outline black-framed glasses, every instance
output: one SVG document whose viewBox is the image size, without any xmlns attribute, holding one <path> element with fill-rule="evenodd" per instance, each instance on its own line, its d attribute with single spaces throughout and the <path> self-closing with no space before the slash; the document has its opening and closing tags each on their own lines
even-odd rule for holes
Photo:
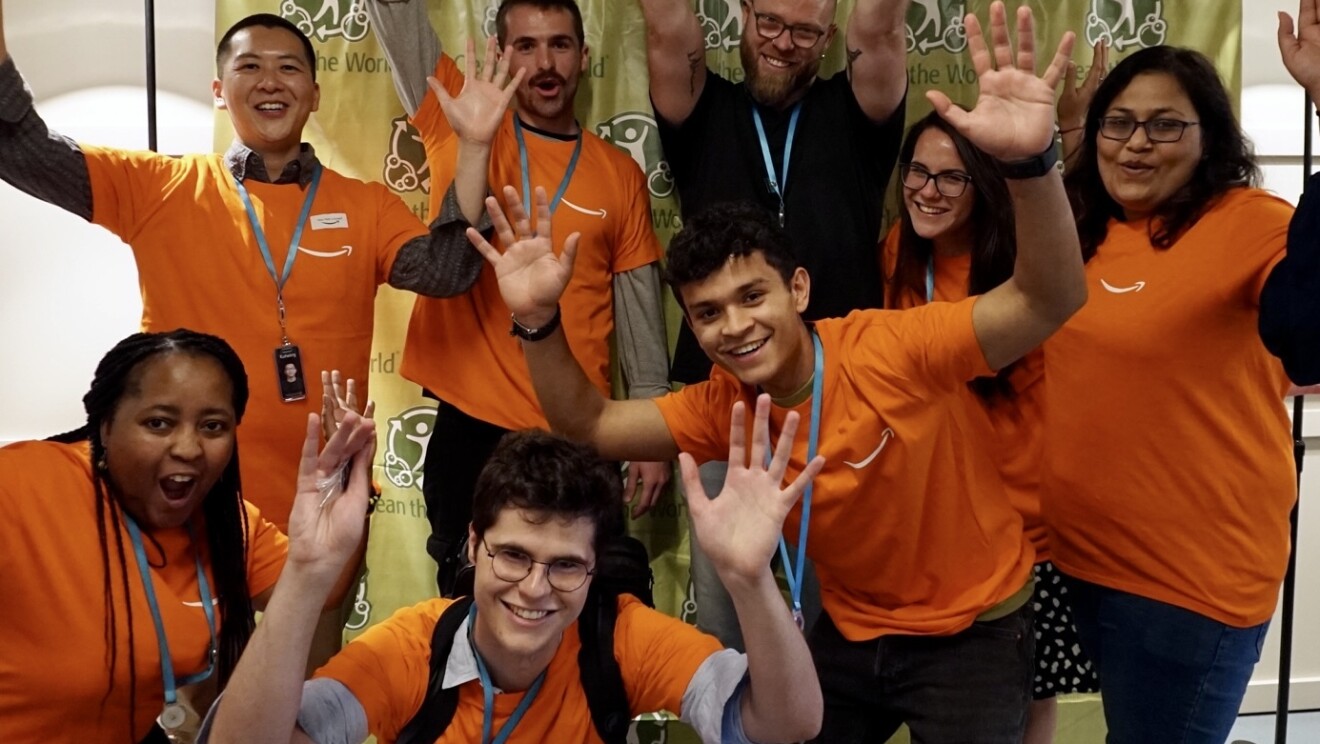
<svg viewBox="0 0 1320 744">
<path fill-rule="evenodd" d="M 795 47 L 805 49 L 814 47 L 827 32 L 827 30 L 812 26 L 797 24 L 787 24 L 781 19 L 776 16 L 759 12 L 750 3 L 746 3 L 752 10 L 757 30 L 762 38 L 773 41 L 783 34 L 787 30 Z"/>
<path fill-rule="evenodd" d="M 545 561 L 536 560 L 522 551 L 510 548 L 501 548 L 493 552 L 483 538 L 482 545 L 485 552 L 492 560 L 492 570 L 496 578 L 509 583 L 517 583 L 527 578 L 537 564 L 546 566 L 547 580 L 551 587 L 561 592 L 572 592 L 580 589 L 594 572 L 592 568 L 581 562 L 571 559 L 562 558 Z"/>
<path fill-rule="evenodd" d="M 971 176 L 963 171 L 951 170 L 932 173 L 923 166 L 915 163 L 902 163 L 900 167 L 900 175 L 903 186 L 914 191 L 920 191 L 929 181 L 934 180 L 937 191 L 946 198 L 956 198 L 962 195 L 972 180 Z"/>
<path fill-rule="evenodd" d="M 1152 142 L 1163 143 L 1177 142 L 1182 138 L 1186 129 L 1191 126 L 1195 126 L 1199 123 L 1169 118 L 1153 118 L 1144 121 L 1125 116 L 1108 116 L 1100 118 L 1100 135 L 1110 140 L 1121 141 L 1128 141 L 1139 126 L 1144 129 L 1147 139 Z"/>
</svg>

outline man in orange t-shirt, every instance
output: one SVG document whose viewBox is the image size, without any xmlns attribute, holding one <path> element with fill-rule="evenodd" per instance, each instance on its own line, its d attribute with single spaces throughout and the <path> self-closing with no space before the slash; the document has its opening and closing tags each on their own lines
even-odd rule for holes
<svg viewBox="0 0 1320 744">
<path fill-rule="evenodd" d="M 556 324 L 558 298 L 572 272 L 571 254 L 556 260 L 541 193 L 534 225 L 516 204 L 512 223 L 492 208 L 503 254 L 470 230 L 468 235 L 494 267 L 502 294 L 519 324 L 539 331 L 524 335 L 523 349 L 541 402 L 556 429 L 596 446 L 606 458 L 661 458 L 684 450 L 699 460 L 718 458 L 726 442 L 729 406 L 762 390 L 775 401 L 771 429 L 802 417 L 811 421 L 808 443 L 796 442 L 787 471 L 791 476 L 824 455 L 826 462 L 807 501 L 785 522 L 785 535 L 810 554 L 817 568 L 824 611 L 809 640 L 827 704 L 821 743 L 882 741 L 904 722 L 921 741 L 1021 741 L 1032 676 L 1030 582 L 1033 552 L 1022 536 L 1021 520 L 1001 493 L 980 497 L 972 484 L 998 483 L 993 461 L 967 439 L 972 427 L 960 394 L 966 381 L 1001 368 L 1037 346 L 1084 302 L 1085 290 L 1076 234 L 1054 159 L 1052 99 L 1073 39 L 1068 33 L 1043 78 L 1034 77 L 1031 51 L 1011 52 L 1002 4 L 990 9 L 996 57 L 1017 60 L 994 71 L 976 17 L 967 23 L 982 90 L 974 110 L 959 110 L 943 94 L 929 93 L 936 110 L 976 145 L 997 159 L 1008 180 L 1019 230 L 1014 276 L 983 296 L 903 312 L 863 311 L 807 325 L 800 316 L 810 297 L 810 280 L 772 216 L 749 206 L 722 205 L 690 220 L 669 247 L 667 277 L 701 346 L 717 365 L 710 379 L 655 401 L 608 401 L 592 388 Z M 789 559 L 790 588 L 797 606 L 801 558 Z M 1031 34 L 1030 12 L 1019 8 L 1019 36 Z"/>
<path fill-rule="evenodd" d="M 487 41 L 485 65 L 476 73 L 474 44 L 468 44 L 466 76 L 443 52 L 427 17 L 425 2 L 367 2 L 375 31 L 393 67 L 397 90 L 424 144 L 432 175 L 431 212 L 444 220 L 488 230 L 482 200 L 492 188 L 519 183 L 527 201 L 534 186 L 552 194 L 553 225 L 559 234 L 581 233 L 578 269 L 563 298 L 563 324 L 595 388 L 610 394 L 610 344 L 612 334 L 629 398 L 650 398 L 667 393 L 667 344 L 661 310 L 658 264 L 661 249 L 651 226 L 649 197 L 642 172 L 628 154 L 578 126 L 573 107 L 579 79 L 589 62 L 580 11 L 574 0 L 504 0 L 495 18 L 501 53 L 496 64 L 494 38 Z M 436 422 L 424 465 L 423 489 L 432 530 L 427 549 L 438 564 L 441 593 L 449 594 L 471 508 L 472 489 L 477 473 L 500 437 L 509 430 L 548 426 L 536 398 L 493 273 L 485 270 L 470 291 L 448 299 L 419 298 L 412 313 L 401 372 L 438 400 Z M 635 517 L 650 507 L 670 478 L 670 463 L 632 463 L 624 492 L 631 498 L 637 480 L 642 490 L 633 511 Z M 439 83 L 428 91 L 427 74 Z M 460 236 L 464 249 L 477 256 Z"/>
<path fill-rule="evenodd" d="M 600 744 L 578 665 L 582 643 L 602 640 L 579 635 L 578 617 L 598 600 L 617 604 L 612 647 L 630 714 L 672 710 L 695 728 L 706 743 L 797 742 L 819 731 L 823 704 L 806 645 L 783 606 L 768 563 L 785 516 L 820 467 L 820 461 L 806 467 L 786 489 L 781 487 L 796 426 L 788 421 L 773 459 L 754 458 L 750 466 L 733 466 L 721 494 L 693 509 L 695 537 L 705 545 L 742 618 L 747 654 L 721 649 L 717 640 L 626 595 L 595 595 L 599 557 L 621 520 L 616 472 L 589 448 L 543 432 L 519 432 L 503 438 L 478 479 L 467 553 L 475 567 L 473 597 L 443 663 L 431 659 L 438 618 L 453 603 L 441 598 L 405 608 L 352 642 L 305 684 L 299 674 L 315 615 L 305 609 L 322 600 L 359 538 L 366 499 L 365 477 L 325 510 L 318 506 L 315 492 L 299 495 L 289 564 L 204 736 L 221 743 L 308 736 L 318 742 L 358 742 L 370 734 L 382 741 L 396 741 L 437 686 L 458 688 L 452 716 L 436 740 L 442 744 L 499 741 L 515 744 Z M 745 407 L 740 403 L 731 415 L 736 430 L 724 455 L 742 461 Z M 754 418 L 752 442 L 768 438 L 768 401 L 762 399 Z M 684 483 L 700 490 L 695 460 L 683 457 Z"/>
</svg>

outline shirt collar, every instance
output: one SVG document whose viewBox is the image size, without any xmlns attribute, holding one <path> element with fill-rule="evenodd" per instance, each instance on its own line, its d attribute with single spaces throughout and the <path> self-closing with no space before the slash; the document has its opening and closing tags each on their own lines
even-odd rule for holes
<svg viewBox="0 0 1320 744">
<path fill-rule="evenodd" d="M 470 641 L 469 632 L 470 616 L 462 621 L 454 636 L 454 641 L 446 664 L 444 677 L 442 683 L 442 689 L 449 689 L 479 678 L 474 650 Z M 501 693 L 500 689 L 494 689 L 495 694 Z"/>
<path fill-rule="evenodd" d="M 279 184 L 296 183 L 301 187 L 307 187 L 313 177 L 314 167 L 318 162 L 314 149 L 309 143 L 302 143 L 298 157 L 286 164 L 278 178 L 271 179 L 267 172 L 263 158 L 255 151 L 235 139 L 225 154 L 224 162 L 233 175 L 240 181 L 249 179 L 261 182 Z"/>
</svg>

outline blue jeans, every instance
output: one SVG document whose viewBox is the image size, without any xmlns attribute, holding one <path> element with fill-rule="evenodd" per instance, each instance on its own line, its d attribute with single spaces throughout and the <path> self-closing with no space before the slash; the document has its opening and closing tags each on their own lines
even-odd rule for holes
<svg viewBox="0 0 1320 744">
<path fill-rule="evenodd" d="M 1021 744 L 1033 680 L 1033 608 L 1030 601 L 1017 611 L 996 620 L 974 623 L 968 628 L 951 636 L 915 636 L 889 635 L 866 641 L 849 641 L 841 635 L 827 612 L 822 613 L 808 640 L 822 689 L 825 705 L 823 728 L 813 744 L 873 744 L 886 741 L 904 722 L 908 725 L 914 744 Z"/>
<path fill-rule="evenodd" d="M 1066 576 L 1076 626 L 1083 646 L 1098 671 L 1109 744 L 1156 742 L 1163 744 L 1224 744 L 1234 724 L 1249 680 L 1260 657 L 1269 622 L 1247 628 L 1230 626 L 1183 608 Z"/>
</svg>

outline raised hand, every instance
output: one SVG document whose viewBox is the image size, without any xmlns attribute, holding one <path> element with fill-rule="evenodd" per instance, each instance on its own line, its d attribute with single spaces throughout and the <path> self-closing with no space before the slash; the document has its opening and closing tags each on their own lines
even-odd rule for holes
<svg viewBox="0 0 1320 744">
<path fill-rule="evenodd" d="M 289 523 L 289 548 L 288 561 L 333 583 L 361 542 L 365 524 L 364 520 L 371 488 L 370 477 L 375 447 L 375 423 L 351 411 L 346 413 L 333 434 L 318 454 L 317 447 L 320 437 L 321 422 L 318 414 L 310 414 L 300 463 L 296 493 Z"/>
<path fill-rule="evenodd" d="M 1300 0 L 1296 30 L 1292 18 L 1284 12 L 1279 12 L 1278 43 L 1283 63 L 1291 76 L 1309 92 L 1315 101 L 1320 94 L 1320 0 Z"/>
<path fill-rule="evenodd" d="M 1096 42 L 1093 48 L 1092 64 L 1081 84 L 1077 84 L 1077 65 L 1071 60 L 1067 61 L 1063 89 L 1056 108 L 1058 125 L 1065 134 L 1085 127 L 1086 116 L 1091 102 L 1108 66 L 1108 47 L 1103 39 Z"/>
<path fill-rule="evenodd" d="M 463 140 L 485 146 L 491 144 L 512 98 L 525 73 L 525 69 L 519 69 L 510 80 L 508 72 L 511 54 L 497 55 L 497 40 L 491 36 L 486 43 L 484 63 L 479 73 L 475 68 L 475 42 L 468 39 L 466 54 L 466 72 L 463 86 L 457 98 L 451 97 L 441 83 L 433 77 L 427 77 L 428 84 L 436 96 L 447 120 L 457 135 Z"/>
<path fill-rule="evenodd" d="M 687 452 L 679 455 L 680 466 L 696 538 L 722 578 L 752 579 L 766 571 L 779 542 L 785 518 L 808 484 L 820 471 L 826 461 L 821 455 L 813 459 L 787 488 L 781 486 L 790 458 L 799 421 L 797 412 L 788 413 L 771 462 L 766 466 L 766 455 L 770 445 L 769 423 L 770 397 L 763 394 L 757 398 L 750 457 L 746 445 L 745 404 L 739 400 L 732 409 L 727 475 L 723 489 L 717 498 L 708 499 L 703 489 L 695 460 Z"/>
<path fill-rule="evenodd" d="M 512 222 L 507 218 L 494 197 L 487 197 L 485 203 L 498 239 L 505 248 L 503 254 L 473 228 L 466 230 L 467 237 L 494 269 L 501 294 L 507 306 L 520 323 L 532 328 L 542 327 L 553 318 L 559 300 L 571 277 L 580 235 L 575 232 L 567 236 L 560 257 L 554 253 L 551 231 L 551 217 L 545 189 L 539 186 L 535 188 L 534 197 L 536 221 L 534 230 L 516 189 L 506 185 L 503 191 Z"/>
<path fill-rule="evenodd" d="M 321 381 L 323 388 L 321 420 L 323 436 L 327 441 L 331 438 L 348 412 L 360 413 L 363 418 L 373 419 L 375 405 L 374 401 L 368 401 L 364 410 L 359 411 L 356 381 L 350 378 L 342 388 L 343 381 L 338 370 L 329 371 L 321 370 Z"/>
<path fill-rule="evenodd" d="M 1009 38 L 1003 2 L 993 2 L 990 8 L 990 48 L 976 15 L 968 14 L 965 19 L 969 50 L 978 80 L 979 94 L 975 107 L 970 112 L 954 104 L 947 95 L 939 91 L 927 91 L 927 97 L 939 115 L 978 147 L 994 157 L 1006 161 L 1020 160 L 1040 155 L 1050 144 L 1054 135 L 1054 94 L 1071 53 L 1075 38 L 1071 31 L 1064 34 L 1053 59 L 1041 78 L 1035 75 L 1035 53 L 1032 15 L 1029 8 L 1019 7 L 1017 13 L 1018 51 L 1014 54 Z"/>
<path fill-rule="evenodd" d="M 671 462 L 630 462 L 628 468 L 624 489 L 624 501 L 632 505 L 631 516 L 635 519 L 640 517 L 652 508 L 671 479 L 672 471 Z"/>
</svg>

